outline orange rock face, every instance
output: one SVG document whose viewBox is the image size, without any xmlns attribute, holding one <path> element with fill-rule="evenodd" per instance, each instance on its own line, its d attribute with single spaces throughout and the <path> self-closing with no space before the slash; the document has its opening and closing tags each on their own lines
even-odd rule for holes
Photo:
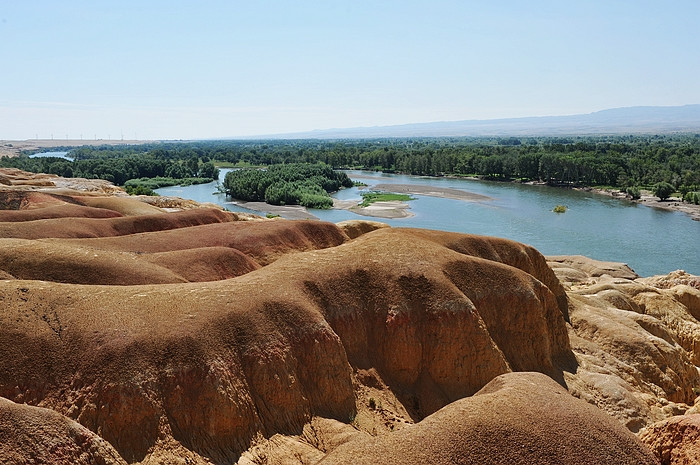
<svg viewBox="0 0 700 465">
<path fill-rule="evenodd" d="M 472 394 L 497 375 L 513 370 L 538 370 L 562 380 L 562 365 L 569 355 L 564 318 L 553 293 L 532 275 L 515 267 L 451 250 L 432 240 L 421 239 L 422 232 L 382 229 L 337 247 L 311 252 L 286 254 L 273 263 L 235 279 L 192 285 L 114 287 L 63 285 L 32 281 L 0 281 L 0 293 L 10 311 L 3 314 L 0 350 L 9 356 L 0 361 L 0 395 L 56 409 L 103 435 L 128 461 L 141 461 L 163 435 L 171 435 L 187 448 L 218 461 L 234 460 L 257 434 L 294 433 L 315 415 L 348 421 L 355 410 L 352 369 L 373 366 L 418 419 L 461 397 Z M 307 222 L 294 222 L 310 237 L 319 236 Z M 525 246 L 498 240 L 498 247 L 520 249 Z M 318 222 L 314 226 L 324 232 L 330 225 Z M 536 264 L 523 262 L 525 268 L 538 269 Z M 528 338 L 527 350 L 516 350 Z M 256 223 L 263 232 L 269 223 Z"/>
<path fill-rule="evenodd" d="M 660 460 L 663 465 L 691 465 L 700 463 L 700 413 L 682 416 L 676 416 L 654 424 L 642 431 L 639 438 L 651 449 Z"/>
<path fill-rule="evenodd" d="M 296 433 L 316 415 L 346 421 L 355 415 L 354 371 L 371 367 L 417 420 L 464 396 L 473 394 L 497 375 L 513 370 L 537 370 L 563 381 L 562 369 L 572 360 L 565 324 L 566 297 L 542 256 L 530 247 L 499 239 L 412 230 L 379 229 L 351 241 L 336 225 L 310 221 L 240 222 L 220 211 L 202 209 L 177 213 L 107 219 L 66 218 L 3 223 L 3 272 L 18 279 L 0 282 L 0 294 L 8 311 L 1 315 L 0 348 L 0 396 L 53 408 L 102 435 L 131 463 L 158 453 L 158 447 L 183 447 L 197 457 L 226 462 L 234 460 L 260 436 Z"/>
<path fill-rule="evenodd" d="M 170 214 L 157 213 L 157 214 L 102 219 L 69 217 L 7 223 L 0 223 L 0 237 L 5 238 L 37 239 L 46 238 L 79 238 L 123 236 L 138 233 L 173 229 L 206 224 L 227 222 L 235 220 L 234 216 L 226 212 L 214 209 L 203 209 L 178 212 Z"/>
</svg>

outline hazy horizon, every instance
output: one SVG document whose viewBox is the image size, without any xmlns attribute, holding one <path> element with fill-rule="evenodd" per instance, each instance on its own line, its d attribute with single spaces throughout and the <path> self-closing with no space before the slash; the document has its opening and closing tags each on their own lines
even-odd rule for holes
<svg viewBox="0 0 700 465">
<path fill-rule="evenodd" d="M 640 106 L 673 106 L 700 103 L 700 59 L 694 51 L 700 37 L 694 22 L 700 15 L 700 2 L 687 0 L 664 4 L 650 1 L 592 2 L 577 5 L 551 1 L 529 2 L 502 1 L 484 5 L 470 1 L 414 1 L 250 2 L 226 1 L 178 2 L 152 1 L 53 2 L 0 0 L 0 38 L 5 67 L 0 76 L 0 139 L 178 139 L 200 139 L 289 133 L 335 128 L 368 127 L 432 122 L 584 114 L 612 108 Z"/>
</svg>

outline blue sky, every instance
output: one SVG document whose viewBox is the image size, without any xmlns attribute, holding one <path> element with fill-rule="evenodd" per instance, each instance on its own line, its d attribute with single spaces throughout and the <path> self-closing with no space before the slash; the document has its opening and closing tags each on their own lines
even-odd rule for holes
<svg viewBox="0 0 700 465">
<path fill-rule="evenodd" d="M 363 1 L 277 1 L 43 0 L 0 0 L 0 139 L 59 138 L 191 139 L 257 135 L 342 127 L 370 126 L 436 121 L 586 113 L 608 108 L 642 105 L 680 105 L 700 102 L 700 1 L 595 0 L 563 1 Z"/>
</svg>

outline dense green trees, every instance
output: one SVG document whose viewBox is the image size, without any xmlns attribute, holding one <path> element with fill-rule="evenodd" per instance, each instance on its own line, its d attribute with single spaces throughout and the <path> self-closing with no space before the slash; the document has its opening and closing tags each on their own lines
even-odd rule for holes
<svg viewBox="0 0 700 465">
<path fill-rule="evenodd" d="M 96 156 L 87 148 L 79 148 L 70 153 L 76 157 L 74 161 L 56 157 L 44 157 L 32 158 L 25 156 L 11 158 L 7 157 L 0 158 L 0 166 L 17 168 L 32 172 L 42 172 L 67 177 L 78 177 L 103 179 L 113 182 L 118 185 L 125 185 L 127 181 L 132 179 L 164 177 L 174 179 L 203 178 L 208 182 L 219 177 L 219 169 L 210 161 L 200 163 L 199 159 L 191 158 L 183 160 L 175 158 L 167 158 L 167 154 L 139 153 L 107 151 L 113 157 L 105 157 L 101 151 L 94 151 L 100 155 Z"/>
<path fill-rule="evenodd" d="M 245 169 L 232 171 L 227 174 L 224 181 L 224 187 L 228 195 L 238 199 L 250 201 L 262 201 L 275 205 L 300 205 L 312 208 L 329 208 L 334 204 L 328 193 L 336 191 L 342 187 L 352 187 L 352 182 L 345 173 L 334 171 L 329 165 L 321 164 L 291 163 L 293 164 L 273 165 L 269 166 L 265 169 Z"/>
<path fill-rule="evenodd" d="M 98 177 L 122 184 L 129 179 L 145 177 L 167 176 L 180 179 L 194 176 L 215 178 L 215 163 L 260 166 L 275 164 L 322 162 L 333 168 L 359 168 L 422 175 L 476 175 L 496 180 L 541 181 L 552 185 L 609 186 L 624 189 L 634 187 L 650 188 L 660 182 L 668 183 L 681 193 L 698 190 L 700 183 L 700 134 L 663 135 L 501 138 L 418 138 L 324 141 L 316 140 L 214 141 L 184 143 L 162 143 L 127 146 L 84 147 L 69 152 L 76 159 L 73 163 L 60 159 L 30 159 L 26 157 L 0 160 L 0 166 L 14 166 L 31 171 L 39 171 L 67 176 Z"/>
</svg>

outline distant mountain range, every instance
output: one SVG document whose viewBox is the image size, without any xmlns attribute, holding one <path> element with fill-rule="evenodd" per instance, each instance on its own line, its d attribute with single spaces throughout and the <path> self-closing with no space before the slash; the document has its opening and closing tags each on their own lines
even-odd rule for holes
<svg viewBox="0 0 700 465">
<path fill-rule="evenodd" d="M 560 116 L 530 117 L 482 120 L 470 120 L 353 128 L 317 130 L 304 132 L 263 136 L 272 139 L 346 139 L 369 138 L 411 137 L 510 136 L 554 136 L 577 135 L 632 134 L 661 134 L 675 132 L 700 132 L 700 104 L 679 106 L 643 106 L 609 109 L 587 114 Z"/>
</svg>

